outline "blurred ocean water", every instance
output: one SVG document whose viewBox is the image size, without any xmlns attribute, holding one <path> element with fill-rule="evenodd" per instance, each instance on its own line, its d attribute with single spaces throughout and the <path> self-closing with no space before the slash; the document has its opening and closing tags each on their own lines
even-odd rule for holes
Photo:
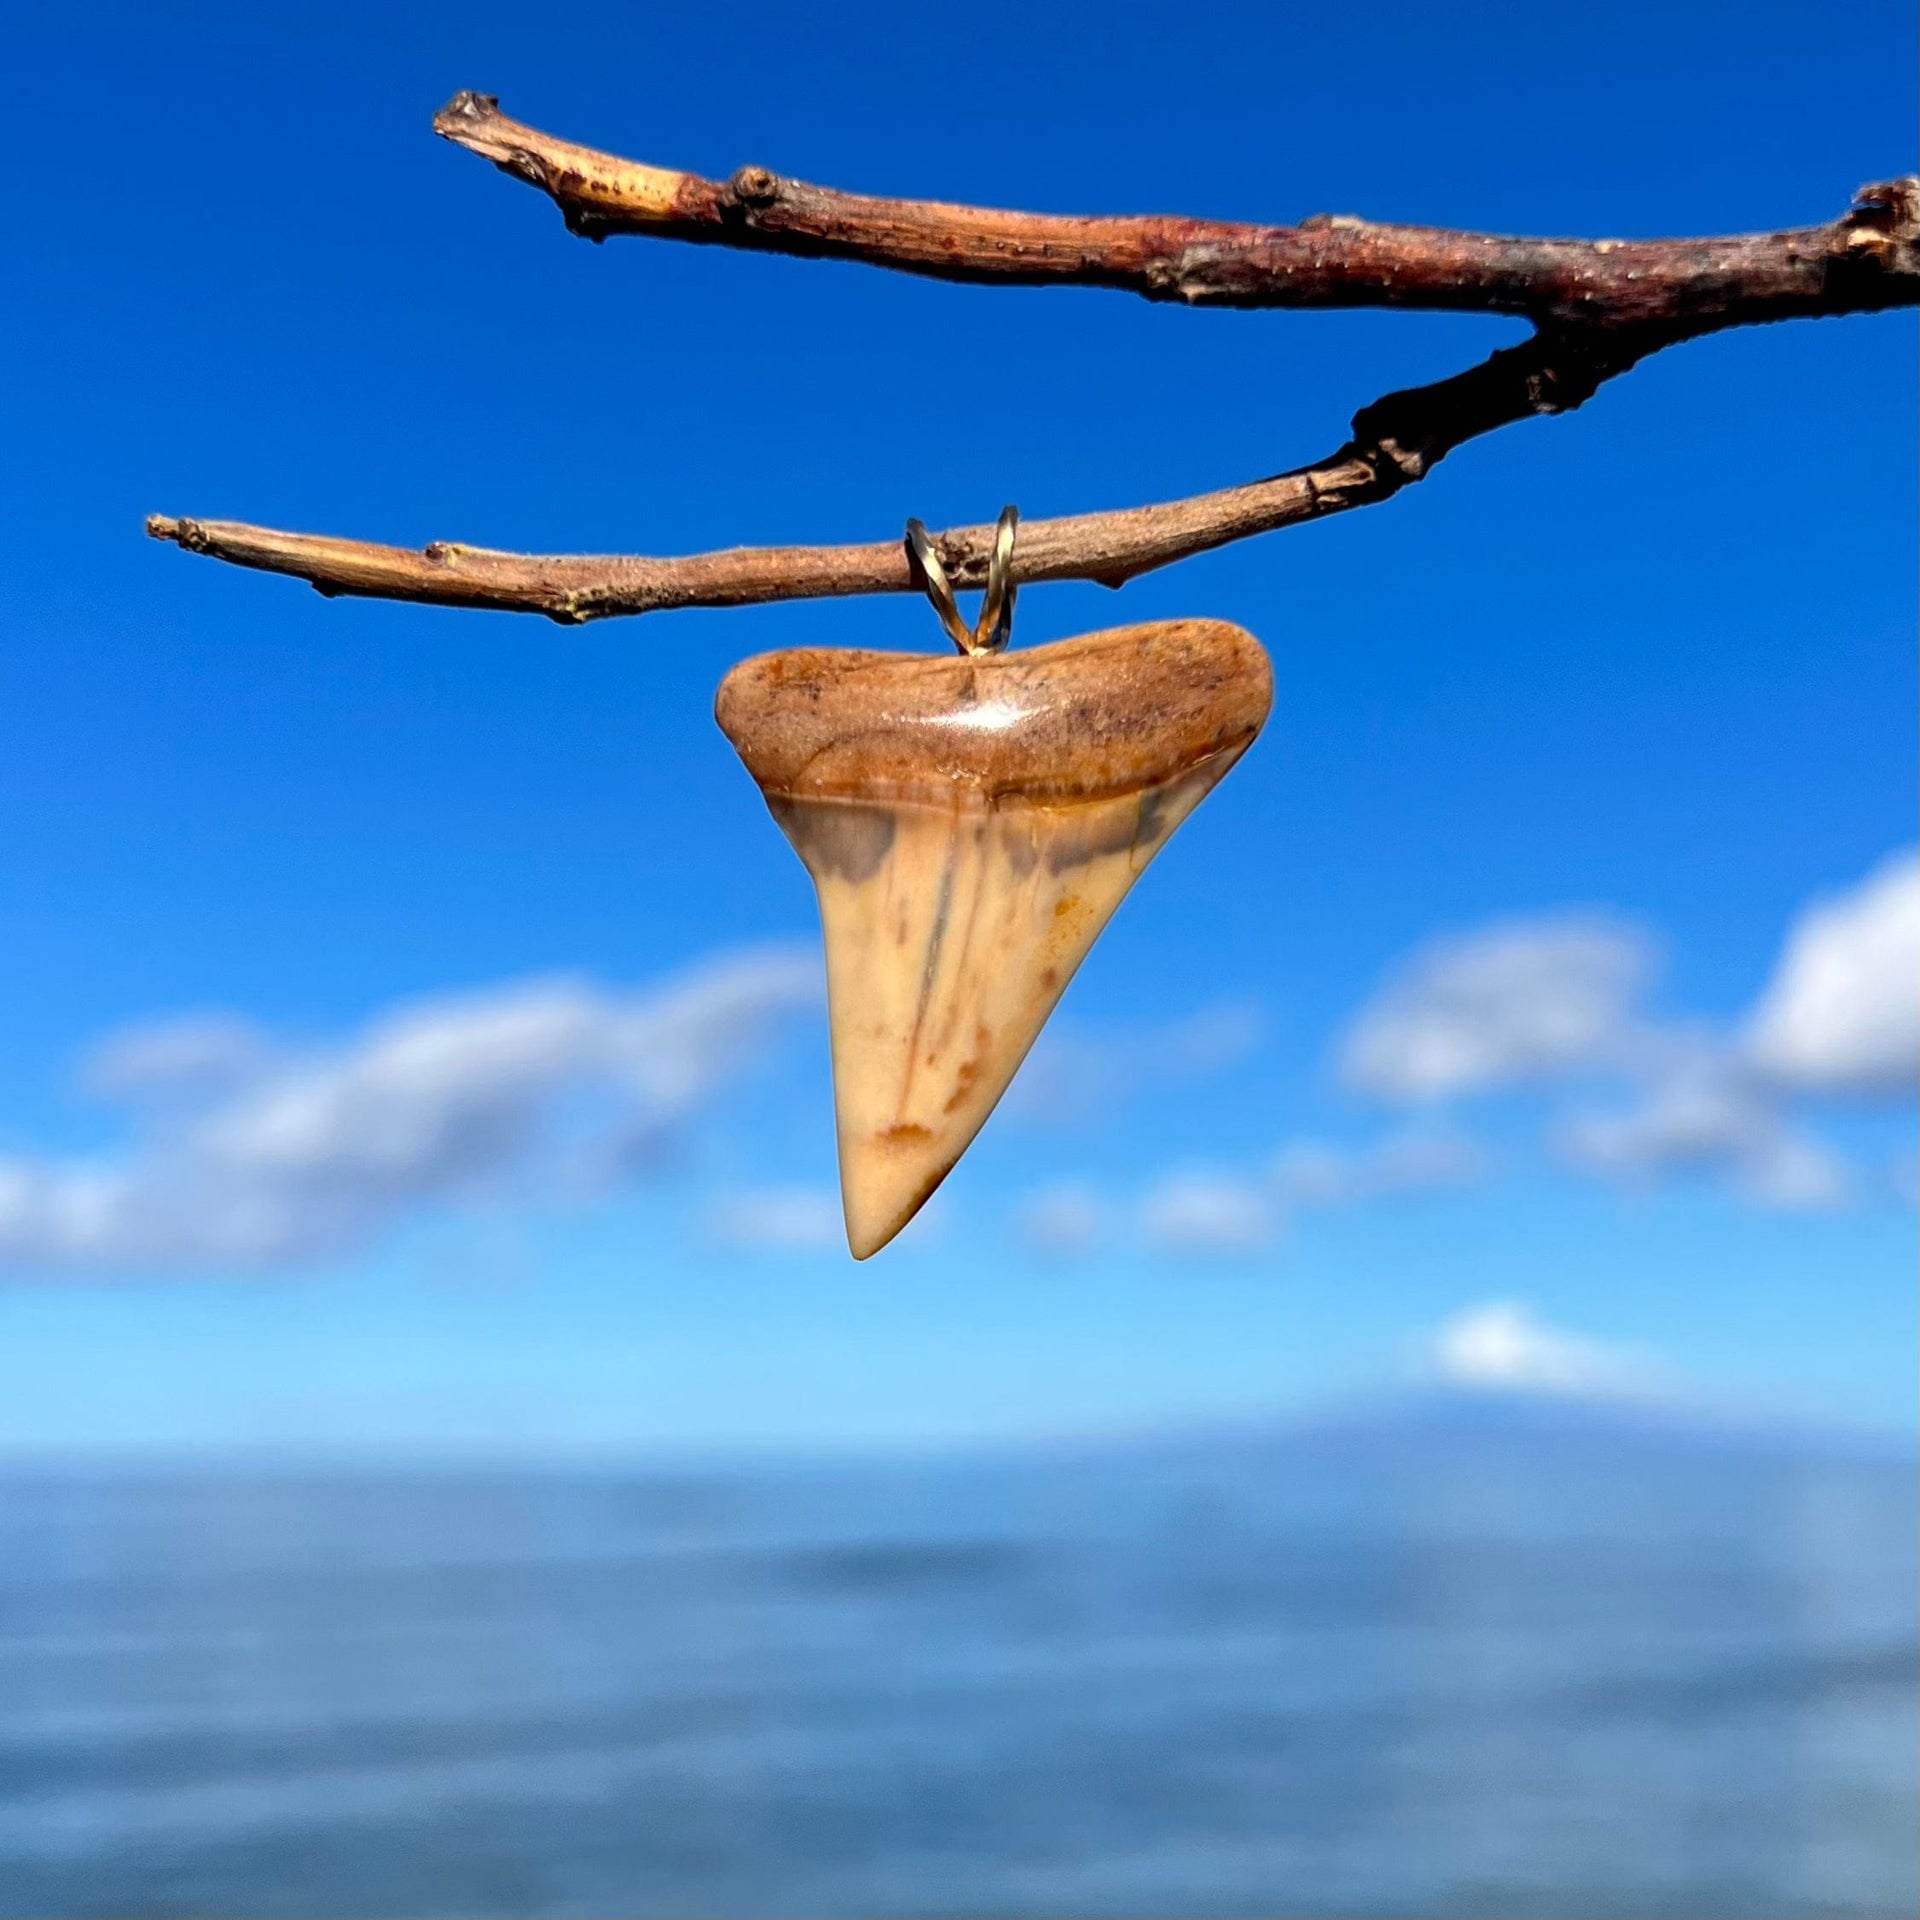
<svg viewBox="0 0 1920 1920">
<path fill-rule="evenodd" d="M 946 1461 L 617 1474 L 22 1473 L 0 1478 L 0 1914 L 25 1916 L 840 1915 L 1894 1916 L 1919 1905 L 1915 1460 L 1897 1449 L 1705 1430 L 1541 1403 L 1437 1400 L 1308 1427 Z"/>
</svg>

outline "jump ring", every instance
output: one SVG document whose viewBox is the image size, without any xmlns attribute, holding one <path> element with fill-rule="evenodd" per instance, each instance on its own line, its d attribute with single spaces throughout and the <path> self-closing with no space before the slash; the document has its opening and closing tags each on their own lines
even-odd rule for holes
<svg viewBox="0 0 1920 1920">
<path fill-rule="evenodd" d="M 916 517 L 906 521 L 906 546 L 921 575 L 921 583 L 945 630 L 962 652 L 973 652 L 973 635 L 960 612 L 948 577 L 923 523 Z"/>
<path fill-rule="evenodd" d="M 976 650 L 989 653 L 1003 651 L 1010 639 L 1017 588 L 1010 571 L 1019 511 L 1011 503 L 1001 512 L 989 566 L 987 587 L 975 636 Z"/>
<path fill-rule="evenodd" d="M 949 637 L 963 653 L 976 656 L 999 652 L 1009 643 L 1017 588 L 1010 571 L 1019 512 L 1009 504 L 999 517 L 989 563 L 986 590 L 978 623 L 970 628 L 960 612 L 950 579 L 923 523 L 915 517 L 906 521 L 905 543 L 925 591 Z"/>
</svg>

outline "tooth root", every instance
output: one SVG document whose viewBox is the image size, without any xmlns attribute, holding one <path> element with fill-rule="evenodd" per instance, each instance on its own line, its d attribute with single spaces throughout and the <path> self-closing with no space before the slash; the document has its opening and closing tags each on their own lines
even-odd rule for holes
<svg viewBox="0 0 1920 1920">
<path fill-rule="evenodd" d="M 746 661 L 723 682 L 716 712 L 816 883 L 825 940 L 842 1194 L 851 1252 L 862 1260 L 888 1243 L 918 1211 L 978 1133 L 1102 928 L 1150 859 L 1253 739 L 1271 699 L 1267 660 L 1252 637 L 1216 622 L 1178 622 L 1118 631 L 982 661 L 810 650 Z"/>
</svg>

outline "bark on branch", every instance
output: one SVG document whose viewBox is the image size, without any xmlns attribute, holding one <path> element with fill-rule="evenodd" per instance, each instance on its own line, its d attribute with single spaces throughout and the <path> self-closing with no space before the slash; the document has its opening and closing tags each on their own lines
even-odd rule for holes
<svg viewBox="0 0 1920 1920">
<path fill-rule="evenodd" d="M 950 279 L 1127 287 L 1151 297 L 1247 306 L 1403 305 L 1531 315 L 1535 336 L 1448 380 L 1386 396 L 1354 417 L 1352 439 L 1321 461 L 1267 479 L 1175 502 L 1022 523 L 1012 572 L 1019 583 L 1085 578 L 1116 587 L 1135 575 L 1238 539 L 1387 499 L 1466 440 L 1521 419 L 1578 407 L 1599 385 L 1665 345 L 1733 325 L 1920 305 L 1920 178 L 1863 189 L 1846 215 L 1824 227 L 1723 239 L 1625 242 L 1510 239 L 1323 217 L 1287 229 L 1165 218 L 1070 218 L 866 198 L 792 183 L 750 167 L 724 185 L 572 146 L 506 118 L 487 97 L 461 93 L 435 120 L 436 130 L 550 194 L 579 233 L 631 232 L 805 255 L 831 255 Z M 305 578 L 321 592 L 538 613 L 566 623 L 656 610 L 916 590 L 899 537 L 860 546 L 742 549 L 679 557 L 521 555 L 437 541 L 419 551 L 226 522 L 151 516 L 149 534 L 235 564 Z M 983 525 L 946 531 L 934 542 L 956 586 L 982 586 L 994 529 Z"/>
<path fill-rule="evenodd" d="M 571 230 L 594 239 L 629 233 L 805 256 L 831 256 L 950 280 L 1119 287 L 1153 299 L 1247 307 L 1395 306 L 1520 314 L 1543 322 L 1731 324 L 1913 304 L 1920 282 L 1912 181 L 1864 189 L 1853 212 L 1828 226 L 1721 238 L 1625 241 L 1513 238 L 1317 215 L 1287 227 L 1160 216 L 1056 216 L 857 195 L 786 179 L 760 166 L 741 167 L 726 182 L 638 163 L 559 139 L 503 115 L 492 97 L 462 91 L 435 116 L 434 131 L 551 196 Z"/>
</svg>

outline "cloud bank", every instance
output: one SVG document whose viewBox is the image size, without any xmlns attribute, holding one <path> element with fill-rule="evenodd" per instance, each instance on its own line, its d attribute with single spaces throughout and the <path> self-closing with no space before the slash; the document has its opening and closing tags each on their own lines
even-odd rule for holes
<svg viewBox="0 0 1920 1920">
<path fill-rule="evenodd" d="M 820 999 L 819 963 L 806 951 L 780 947 L 720 956 L 654 988 L 616 993 L 570 978 L 536 981 L 409 1004 L 332 1047 L 281 1045 L 239 1020 L 204 1016 L 135 1029 L 107 1040 L 84 1065 L 84 1085 L 133 1114 L 136 1145 L 96 1159 L 0 1158 L 0 1265 L 47 1269 L 248 1268 L 313 1258 L 362 1245 L 416 1204 L 516 1186 L 598 1187 L 643 1167 L 763 1050 L 776 1027 Z"/>
<path fill-rule="evenodd" d="M 1559 1157 L 1573 1170 L 1640 1187 L 1678 1176 L 1707 1177 L 1758 1205 L 1806 1209 L 1844 1205 L 1868 1184 L 1807 1126 L 1804 1108 L 1817 1102 L 1909 1099 L 1920 1081 L 1920 852 L 1894 854 L 1852 889 L 1807 908 L 1791 927 L 1769 981 L 1749 1013 L 1724 1033 L 1656 1017 L 1646 1004 L 1655 973 L 1652 938 L 1626 921 L 1587 913 L 1515 920 L 1434 942 L 1393 973 L 1357 1017 L 1335 1051 L 1340 1078 L 1350 1089 L 1384 1104 L 1429 1105 L 1498 1092 L 1533 1092 L 1575 1103 L 1548 1131 Z"/>
<path fill-rule="evenodd" d="M 782 946 L 718 956 L 654 987 L 617 991 L 572 978 L 537 980 L 407 1004 L 327 1046 L 296 1043 L 231 1014 L 192 1015 L 109 1035 L 81 1064 L 81 1085 L 129 1122 L 130 1144 L 98 1156 L 0 1155 L 0 1268 L 49 1272 L 260 1269 L 354 1250 L 417 1207 L 468 1196 L 598 1193 L 653 1166 L 794 1015 L 820 1002 L 819 965 L 810 950 Z M 1178 1257 L 1260 1255 L 1303 1216 L 1467 1185 L 1484 1176 L 1488 1154 L 1445 1115 L 1452 1104 L 1502 1093 L 1544 1103 L 1544 1138 L 1569 1170 L 1632 1188 L 1690 1176 L 1767 1207 L 1834 1208 L 1874 1193 L 1914 1197 L 1912 1165 L 1851 1166 L 1810 1124 L 1827 1104 L 1908 1101 L 1920 1079 L 1920 854 L 1907 850 L 1797 917 L 1751 1010 L 1719 1031 L 1655 1014 L 1656 944 L 1629 920 L 1593 913 L 1510 919 L 1431 942 L 1390 974 L 1335 1044 L 1339 1080 L 1367 1102 L 1414 1111 L 1417 1123 L 1358 1147 L 1295 1139 L 1260 1163 L 1171 1169 L 1122 1196 L 1081 1181 L 1042 1187 L 1020 1209 L 1018 1232 L 1036 1252 L 1068 1256 L 1121 1246 Z M 1009 1105 L 1028 1118 L 1075 1124 L 1245 1062 L 1262 1037 L 1259 1009 L 1237 1001 L 1102 1036 L 1065 1031 L 1042 1042 Z M 827 1187 L 746 1187 L 711 1201 L 706 1224 L 713 1245 L 762 1255 L 826 1253 L 842 1244 L 836 1202 Z"/>
<path fill-rule="evenodd" d="M 1021 1235 L 1033 1251 L 1059 1256 L 1084 1256 L 1113 1245 L 1144 1246 L 1178 1256 L 1255 1255 L 1277 1244 L 1292 1221 L 1305 1214 L 1467 1185 L 1484 1175 L 1488 1158 L 1478 1144 L 1459 1132 L 1422 1126 L 1390 1134 L 1367 1146 L 1352 1149 L 1309 1140 L 1289 1141 L 1264 1166 L 1244 1171 L 1196 1168 L 1177 1169 L 1148 1184 L 1138 1196 L 1115 1197 L 1085 1182 L 1062 1182 L 1030 1195 L 1020 1217 Z"/>
</svg>

